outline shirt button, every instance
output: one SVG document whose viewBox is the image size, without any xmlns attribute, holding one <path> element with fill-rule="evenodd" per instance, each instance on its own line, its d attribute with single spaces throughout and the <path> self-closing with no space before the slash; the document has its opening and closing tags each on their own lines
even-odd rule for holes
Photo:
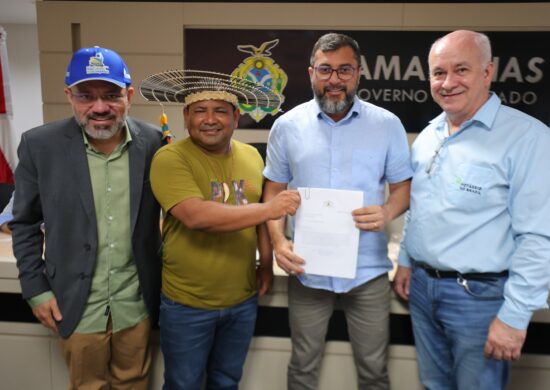
<svg viewBox="0 0 550 390">
<path fill-rule="evenodd" d="M 114 248 L 115 244 L 113 243 L 112 242 L 109 246 L 110 248 Z"/>
<path fill-rule="evenodd" d="M 108 216 L 108 220 L 111 221 L 113 220 L 113 216 Z"/>
<path fill-rule="evenodd" d="M 111 192 L 112 190 L 111 186 L 110 188 L 109 186 L 107 189 L 108 192 Z"/>
</svg>

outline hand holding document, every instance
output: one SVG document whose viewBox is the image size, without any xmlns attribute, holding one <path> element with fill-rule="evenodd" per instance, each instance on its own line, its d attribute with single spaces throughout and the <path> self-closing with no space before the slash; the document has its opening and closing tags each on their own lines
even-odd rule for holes
<svg viewBox="0 0 550 390">
<path fill-rule="evenodd" d="M 363 206 L 363 192 L 359 191 L 312 188 L 298 188 L 301 198 L 301 204 L 295 216 L 294 252 L 306 261 L 305 272 L 311 274 L 347 278 L 354 278 L 356 274 L 356 268 L 358 251 L 359 235 L 360 231 L 355 225 L 352 215 L 353 210 Z"/>
</svg>

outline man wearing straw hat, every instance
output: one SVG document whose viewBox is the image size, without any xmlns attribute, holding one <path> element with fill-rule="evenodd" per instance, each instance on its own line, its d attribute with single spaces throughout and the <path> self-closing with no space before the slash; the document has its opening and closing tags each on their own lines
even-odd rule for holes
<svg viewBox="0 0 550 390">
<path fill-rule="evenodd" d="M 165 389 L 199 390 L 206 374 L 207 389 L 237 389 L 256 320 L 257 296 L 266 293 L 272 284 L 272 251 L 264 222 L 295 213 L 300 201 L 297 191 L 285 191 L 267 203 L 261 203 L 263 161 L 256 149 L 231 138 L 239 119 L 239 103 L 253 104 L 260 107 L 279 107 L 280 97 L 256 84 L 224 75 L 198 71 L 172 71 L 152 76 L 142 83 L 141 92 L 149 100 L 183 102 L 185 124 L 190 137 L 169 145 L 157 152 L 152 163 L 151 180 L 154 193 L 165 213 L 163 228 L 163 277 L 161 301 L 161 347 L 165 358 Z M 260 254 L 259 265 L 256 269 L 256 246 Z"/>
<path fill-rule="evenodd" d="M 67 69 L 65 93 L 75 116 L 24 132 L 18 150 L 20 162 L 15 172 L 14 218 L 9 225 L 13 232 L 13 245 L 24 299 L 28 299 L 34 314 L 41 323 L 62 337 L 61 344 L 69 369 L 70 389 L 147 389 L 151 362 L 149 343 L 150 328 L 158 316 L 161 262 L 158 254 L 160 249 L 159 206 L 153 196 L 148 179 L 149 168 L 152 157 L 161 144 L 160 129 L 126 116 L 134 93 L 129 72 L 122 58 L 113 50 L 97 47 L 79 49 L 73 56 Z"/>
</svg>

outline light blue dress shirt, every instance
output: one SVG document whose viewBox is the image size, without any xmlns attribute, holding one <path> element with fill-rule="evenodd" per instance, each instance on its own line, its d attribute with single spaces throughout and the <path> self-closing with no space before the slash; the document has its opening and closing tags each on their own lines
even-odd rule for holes
<svg viewBox="0 0 550 390">
<path fill-rule="evenodd" d="M 444 112 L 429 123 L 414 142 L 411 155 L 414 172 L 411 194 L 411 203 L 399 256 L 399 265 L 410 267 L 413 261 L 422 261 L 439 270 L 455 270 L 463 273 L 510 271 L 504 293 L 505 301 L 497 317 L 512 327 L 525 330 L 534 310 L 546 307 L 550 265 L 550 130 L 543 123 L 515 109 L 503 105 L 494 93 L 472 119 L 464 123 L 457 132 L 450 136 Z"/>
<path fill-rule="evenodd" d="M 14 193 L 12 193 L 8 203 L 3 210 L 0 215 L 0 226 L 4 224 L 5 223 L 9 222 L 13 219 L 13 215 L 12 211 L 13 207 Z"/>
<path fill-rule="evenodd" d="M 288 183 L 290 188 L 304 187 L 358 190 L 363 191 L 364 205 L 382 205 L 385 200 L 385 183 L 399 183 L 412 177 L 406 133 L 399 119 L 393 114 L 386 110 L 355 98 L 352 108 L 342 120 L 335 122 L 321 111 L 315 100 L 301 104 L 276 120 L 269 135 L 266 166 L 264 176 L 273 182 Z M 392 267 L 387 255 L 387 244 L 384 232 L 360 232 L 356 279 L 336 278 L 306 274 L 300 277 L 301 282 L 306 286 L 338 292 L 346 292 L 388 271 Z"/>
</svg>

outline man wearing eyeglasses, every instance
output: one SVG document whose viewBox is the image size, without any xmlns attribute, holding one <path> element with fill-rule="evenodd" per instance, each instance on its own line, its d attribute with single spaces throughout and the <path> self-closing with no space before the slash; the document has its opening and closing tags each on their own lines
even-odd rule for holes
<svg viewBox="0 0 550 390">
<path fill-rule="evenodd" d="M 131 389 L 147 389 L 151 360 L 149 345 L 150 326 L 158 319 L 161 261 L 160 257 L 159 206 L 153 196 L 148 177 L 151 159 L 162 143 L 160 129 L 127 116 L 134 92 L 128 70 L 122 58 L 115 52 L 104 48 L 94 47 L 81 49 L 74 53 L 67 70 L 65 93 L 75 116 L 24 132 L 18 150 L 20 162 L 15 172 L 14 220 L 9 225 L 13 233 L 13 247 L 18 266 L 23 298 L 28 300 L 37 319 L 45 326 L 61 337 L 60 343 L 69 369 L 70 389 L 92 388 Z"/>
<path fill-rule="evenodd" d="M 267 201 L 286 188 L 309 187 L 355 190 L 363 191 L 364 207 L 356 210 L 350 216 L 361 231 L 355 279 L 335 278 L 304 273 L 303 265 L 308 259 L 301 259 L 292 251 L 292 225 L 287 226 L 288 237 L 284 235 L 285 223 L 284 219 L 267 222 L 278 265 L 289 274 L 288 289 L 292 352 L 288 370 L 288 389 L 316 389 L 328 325 L 335 303 L 339 301 L 345 313 L 356 365 L 360 389 L 388 389 L 387 350 L 389 335 L 389 316 L 390 288 L 387 272 L 393 267 L 387 257 L 387 244 L 384 233 L 385 226 L 408 208 L 411 171 L 406 133 L 399 119 L 386 110 L 360 100 L 356 95 L 361 73 L 359 48 L 357 42 L 346 35 L 331 33 L 321 37 L 313 47 L 309 70 L 314 99 L 296 107 L 278 119 L 271 130 L 267 150 L 267 162 L 264 174 L 267 180 L 264 196 Z M 385 183 L 389 184 L 389 197 L 385 201 Z"/>
</svg>

